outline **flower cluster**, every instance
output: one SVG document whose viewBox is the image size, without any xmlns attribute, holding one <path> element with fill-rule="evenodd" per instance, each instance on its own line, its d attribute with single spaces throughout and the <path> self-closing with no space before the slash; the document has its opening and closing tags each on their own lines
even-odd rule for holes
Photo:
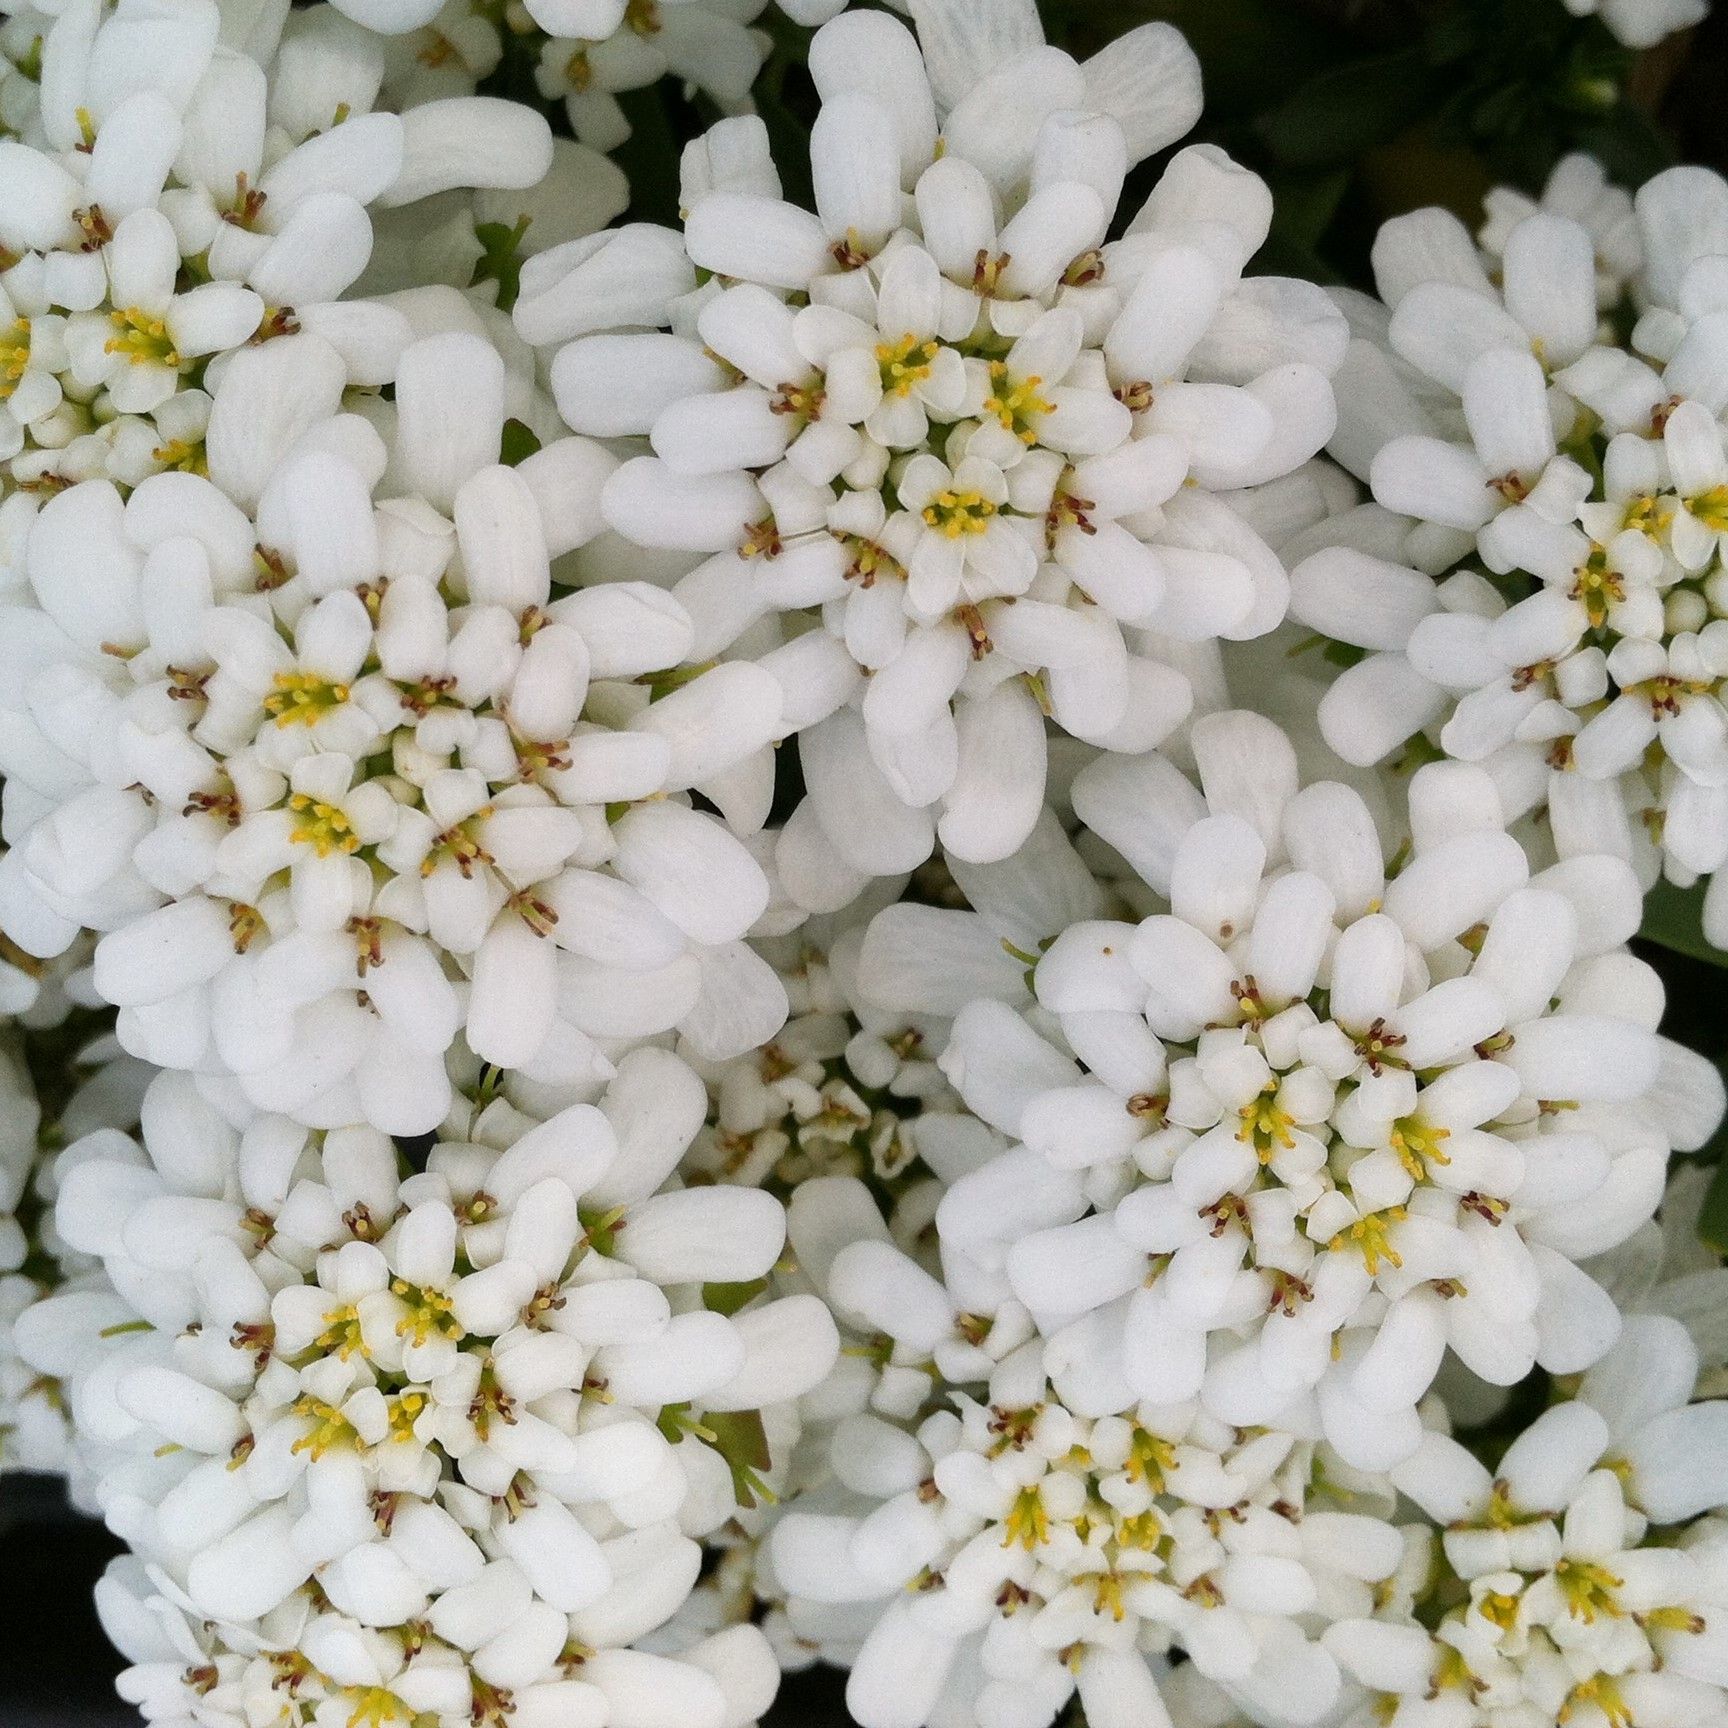
<svg viewBox="0 0 1728 1728">
<path fill-rule="evenodd" d="M 1334 429 L 1328 375 L 1345 350 L 1344 320 L 1305 283 L 1242 274 L 1265 237 L 1270 205 L 1263 185 L 1205 146 L 1178 154 L 1119 240 L 1109 237 L 1127 169 L 1189 128 L 1198 106 L 1197 68 L 1168 26 L 1144 25 L 1082 65 L 1044 42 L 1032 7 L 1016 1 L 962 26 L 932 7 L 917 39 L 891 18 L 848 13 L 817 34 L 809 63 L 823 102 L 810 143 L 816 211 L 785 201 L 762 128 L 747 120 L 719 127 L 685 160 L 683 233 L 637 224 L 530 260 L 514 318 L 522 337 L 551 353 L 550 383 L 567 424 L 592 436 L 646 440 L 601 496 L 606 522 L 631 543 L 685 555 L 677 592 L 696 621 L 696 655 L 772 664 L 792 688 L 809 801 L 787 828 L 817 827 L 845 870 L 889 876 L 922 863 L 937 838 L 959 859 L 1005 858 L 1031 831 L 1045 796 L 1044 720 L 1105 749 L 1140 753 L 1167 738 L 1191 707 L 1188 680 L 1157 647 L 1260 635 L 1283 616 L 1286 577 L 1266 545 L 1217 495 L 1276 479 L 1312 456 Z"/>
<path fill-rule="evenodd" d="M 706 1107 L 702 1083 L 670 1053 L 645 1049 L 626 1059 L 599 1099 L 536 1120 L 501 1095 L 465 1104 L 419 1169 L 406 1171 L 388 1137 L 363 1124 L 313 1132 L 276 1116 L 228 1121 L 181 1076 L 161 1075 L 144 1100 L 143 1148 L 108 1130 L 76 1140 L 61 1157 L 57 1221 L 70 1246 L 101 1260 L 106 1283 L 42 1301 L 17 1328 L 27 1360 L 65 1381 L 105 1515 L 150 1569 L 127 1610 L 128 1692 L 151 1711 L 197 1708 L 219 1721 L 247 1721 L 250 1694 L 287 1691 L 296 1721 L 323 1722 L 339 1707 L 374 1723 L 562 1722 L 629 1708 L 615 1694 L 687 1698 L 692 1718 L 723 1728 L 756 1715 L 764 1651 L 726 1634 L 675 1661 L 626 1648 L 678 1609 L 701 1567 L 698 1543 L 747 1495 L 762 1445 L 762 1411 L 812 1387 L 834 1361 L 834 1323 L 813 1296 L 718 1302 L 716 1287 L 751 1286 L 778 1259 L 786 1227 L 780 1203 L 756 1190 L 667 1183 Z M 151 1654 L 136 1622 L 154 1620 L 179 1654 Z"/>
<path fill-rule="evenodd" d="M 1728 652 L 1720 555 L 1728 481 L 1727 406 L 1714 377 L 1724 342 L 1711 295 L 1728 186 L 1703 170 L 1675 169 L 1649 182 L 1637 196 L 1635 245 L 1620 204 L 1579 174 L 1543 209 L 1501 208 L 1491 229 L 1498 259 L 1482 260 L 1456 220 L 1429 210 L 1387 225 L 1376 248 L 1377 276 L 1391 313 L 1380 337 L 1359 337 L 1341 386 L 1340 460 L 1370 480 L 1377 505 L 1417 524 L 1404 533 L 1370 507 L 1321 527 L 1324 543 L 1292 572 L 1292 616 L 1361 655 L 1327 695 L 1319 716 L 1329 745 L 1352 763 L 1380 761 L 1416 731 L 1431 732 L 1447 755 L 1491 765 L 1514 816 L 1544 806 L 1560 856 L 1611 849 L 1634 864 L 1646 886 L 1660 873 L 1686 887 L 1728 860 L 1728 714 L 1722 702 Z M 1715 941 L 1728 934 L 1728 900 L 1709 898 L 1705 919 Z M 1637 313 L 1623 343 L 1612 325 Z"/>
<path fill-rule="evenodd" d="M 1199 64 L 1168 24 L 1049 40 L 1035 0 L 353 0 L 0 0 L 0 1467 L 55 1470 L 127 1548 L 96 1590 L 127 1700 L 158 1728 L 756 1728 L 787 1670 L 834 1665 L 863 1728 L 1689 1728 L 1728 1719 L 1728 1271 L 1701 1238 L 1719 1206 L 1707 1156 L 1726 1102 L 1718 1066 L 1664 1033 L 1664 983 L 1636 939 L 1655 883 L 1701 892 L 1705 936 L 1728 935 L 1728 182 L 1679 167 L 1630 192 L 1575 155 L 1536 194 L 1497 188 L 1479 233 L 1434 210 L 1394 219 L 1372 248 L 1377 297 L 1254 271 L 1274 218 L 1269 187 L 1210 142 L 1173 149 L 1200 117 Z M 1604 0 L 1603 23 L 1632 46 L 1697 20 L 1693 1 Z M 699 114 L 654 188 L 630 179 Z M 814 112 L 806 164 L 779 147 L 800 108 Z"/>
</svg>

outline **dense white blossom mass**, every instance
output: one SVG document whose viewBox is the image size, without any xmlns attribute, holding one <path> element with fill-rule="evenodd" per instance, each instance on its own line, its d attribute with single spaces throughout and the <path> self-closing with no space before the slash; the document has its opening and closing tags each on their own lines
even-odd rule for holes
<svg viewBox="0 0 1728 1728">
<path fill-rule="evenodd" d="M 754 1728 L 788 1672 L 831 1665 L 862 1728 L 1728 1728 L 1728 1271 L 1700 1235 L 1725 1090 L 1716 1064 L 1664 1033 L 1665 987 L 1636 941 L 1650 896 L 1696 889 L 1704 942 L 1728 947 L 1728 182 L 1682 166 L 1625 189 L 1589 156 L 1566 156 L 1540 191 L 1492 190 L 1479 229 L 1432 208 L 1393 219 L 1373 243 L 1374 296 L 1265 272 L 1272 190 L 1195 128 L 1201 67 L 1162 21 L 1067 52 L 1028 0 L 327 0 L 0 0 L 0 1469 L 54 1473 L 126 1546 L 95 1592 L 126 1700 L 155 1728 Z M 1622 60 L 1701 19 L 1703 0 L 1566 0 L 1561 27 Z M 652 222 L 636 167 L 660 148 L 668 178 Z"/>
</svg>

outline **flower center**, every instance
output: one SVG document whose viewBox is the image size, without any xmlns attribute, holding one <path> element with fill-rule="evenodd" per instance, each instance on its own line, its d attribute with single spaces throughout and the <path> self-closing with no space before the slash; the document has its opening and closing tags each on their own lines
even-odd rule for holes
<svg viewBox="0 0 1728 1728">
<path fill-rule="evenodd" d="M 997 513 L 997 505 L 975 490 L 957 491 L 951 488 L 941 491 L 924 509 L 922 513 L 925 523 L 951 539 L 981 535 L 986 532 L 990 519 Z"/>
<path fill-rule="evenodd" d="M 315 1348 L 326 1354 L 333 1354 L 344 1360 L 357 1353 L 366 1355 L 358 1312 L 353 1304 L 345 1304 L 325 1314 L 325 1330 L 315 1339 Z"/>
<path fill-rule="evenodd" d="M 1554 1575 L 1573 1617 L 1592 1624 L 1600 1613 L 1618 1619 L 1623 1613 L 1614 1594 L 1625 1582 L 1598 1563 L 1566 1559 L 1557 1564 Z"/>
<path fill-rule="evenodd" d="M 328 713 L 348 701 L 350 693 L 347 685 L 327 680 L 312 672 L 278 672 L 274 678 L 274 690 L 264 698 L 263 706 L 273 717 L 278 728 L 297 724 L 311 726 Z"/>
<path fill-rule="evenodd" d="M 453 1299 L 442 1292 L 414 1285 L 397 1278 L 391 1285 L 392 1292 L 403 1301 L 408 1311 L 396 1326 L 397 1336 L 410 1338 L 415 1345 L 424 1346 L 434 1336 L 456 1341 L 466 1336 L 464 1328 L 453 1317 Z"/>
<path fill-rule="evenodd" d="M 1293 1116 L 1277 1104 L 1278 1085 L 1275 1080 L 1268 1083 L 1260 1095 L 1242 1107 L 1239 1113 L 1241 1124 L 1236 1137 L 1253 1147 L 1262 1164 L 1269 1162 L 1280 1147 L 1287 1149 L 1295 1147 Z"/>
<path fill-rule="evenodd" d="M 935 341 L 924 341 L 909 333 L 896 342 L 878 344 L 876 351 L 883 393 L 900 397 L 908 396 L 914 388 L 930 376 L 939 347 Z"/>
<path fill-rule="evenodd" d="M 360 1449 L 362 1444 L 358 1432 L 338 1408 L 307 1394 L 295 1400 L 292 1409 L 294 1413 L 308 1420 L 311 1425 L 292 1445 L 293 1453 L 308 1452 L 314 1460 L 321 1459 L 330 1449 L 338 1447 Z"/>
<path fill-rule="evenodd" d="M 8 397 L 28 366 L 31 342 L 31 327 L 28 319 L 19 317 L 7 330 L 0 334 L 0 401 Z"/>
<path fill-rule="evenodd" d="M 1390 1136 L 1390 1145 L 1413 1180 L 1420 1182 L 1426 1177 L 1425 1161 L 1444 1165 L 1450 1162 L 1449 1156 L 1441 1150 L 1440 1143 L 1449 1137 L 1449 1130 L 1428 1125 L 1414 1115 L 1394 1120 Z"/>
<path fill-rule="evenodd" d="M 1330 1240 L 1327 1246 L 1330 1251 L 1336 1251 L 1349 1244 L 1361 1254 L 1366 1269 L 1370 1276 L 1377 1276 L 1383 1263 L 1399 1268 L 1403 1264 L 1401 1256 L 1391 1243 L 1391 1230 L 1408 1217 L 1408 1209 L 1400 1204 L 1378 1212 L 1366 1214 Z"/>
<path fill-rule="evenodd" d="M 315 799 L 305 794 L 293 794 L 289 800 L 289 808 L 301 817 L 292 829 L 291 838 L 294 842 L 312 846 L 318 857 L 322 858 L 339 851 L 347 855 L 358 851 L 361 843 L 346 814 L 338 807 Z"/>
<path fill-rule="evenodd" d="M 133 365 L 154 364 L 177 369 L 182 363 L 162 318 L 137 308 L 111 310 L 110 320 L 118 333 L 106 342 L 106 352 L 123 355 Z"/>
<path fill-rule="evenodd" d="M 1016 382 L 1010 378 L 1006 362 L 994 361 L 989 368 L 994 392 L 984 401 L 985 410 L 997 419 L 1004 429 L 1013 433 L 1025 444 L 1032 445 L 1038 441 L 1034 420 L 1054 411 L 1054 404 L 1036 394 L 1041 380 L 1036 374 Z"/>
</svg>

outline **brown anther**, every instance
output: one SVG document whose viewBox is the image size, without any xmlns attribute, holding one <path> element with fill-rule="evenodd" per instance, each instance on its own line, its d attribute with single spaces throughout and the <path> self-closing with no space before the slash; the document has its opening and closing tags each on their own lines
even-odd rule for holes
<svg viewBox="0 0 1728 1728">
<path fill-rule="evenodd" d="M 792 417 L 804 425 L 818 418 L 825 403 L 825 390 L 819 385 L 802 385 L 783 383 L 777 387 L 770 401 L 770 411 L 777 415 Z"/>
<path fill-rule="evenodd" d="M 456 685 L 456 677 L 449 675 L 425 678 L 412 685 L 398 687 L 399 699 L 403 708 L 417 718 L 424 718 Z"/>
<path fill-rule="evenodd" d="M 965 629 L 971 641 L 973 660 L 982 661 L 991 650 L 992 644 L 984 618 L 978 606 L 969 602 L 956 608 L 954 615 Z"/>
<path fill-rule="evenodd" d="M 1233 1192 L 1228 1192 L 1218 1200 L 1199 1211 L 1199 1217 L 1213 1220 L 1210 1235 L 1214 1238 L 1221 1238 L 1233 1224 L 1240 1225 L 1245 1231 L 1249 1230 L 1247 1204 L 1243 1197 Z"/>
<path fill-rule="evenodd" d="M 259 546 L 254 549 L 254 587 L 256 592 L 265 593 L 280 587 L 290 580 L 292 574 L 283 555 L 275 550 Z"/>
<path fill-rule="evenodd" d="M 1492 479 L 1487 482 L 1489 488 L 1509 504 L 1520 504 L 1528 497 L 1531 489 L 1528 483 L 1514 471 Z"/>
<path fill-rule="evenodd" d="M 1574 737 L 1567 735 L 1553 740 L 1544 754 L 1544 760 L 1551 770 L 1562 772 L 1571 771 L 1575 766 Z"/>
<path fill-rule="evenodd" d="M 383 964 L 382 944 L 383 920 L 377 917 L 356 915 L 349 919 L 345 927 L 347 932 L 356 938 L 356 973 L 363 979 L 370 968 Z"/>
<path fill-rule="evenodd" d="M 988 297 L 996 296 L 1002 276 L 1011 262 L 1011 254 L 1004 253 L 993 256 L 987 249 L 979 249 L 975 256 L 972 285 L 975 292 Z"/>
<path fill-rule="evenodd" d="M 1468 1294 L 1467 1287 L 1460 1279 L 1448 1277 L 1430 1280 L 1428 1286 L 1443 1298 L 1448 1299 L 1462 1297 Z"/>
<path fill-rule="evenodd" d="M 1554 670 L 1554 663 L 1550 661 L 1540 661 L 1513 669 L 1511 677 L 1511 685 L 1515 692 L 1525 691 L 1537 682 L 1550 676 Z"/>
<path fill-rule="evenodd" d="M 342 1215 L 342 1222 L 353 1238 L 360 1241 L 375 1242 L 380 1239 L 383 1233 L 366 1203 L 361 1201 Z"/>
<path fill-rule="evenodd" d="M 1355 1041 L 1355 1048 L 1375 1076 L 1379 1076 L 1385 1066 L 1403 1067 L 1407 1065 L 1402 1060 L 1391 1053 L 1407 1042 L 1406 1035 L 1389 1030 L 1382 1016 L 1376 1019 L 1362 1036 Z"/>
<path fill-rule="evenodd" d="M 1650 421 L 1650 435 L 1654 438 L 1661 438 L 1664 434 L 1668 423 L 1674 412 L 1680 405 L 1683 399 L 1677 396 L 1671 396 L 1653 409 Z"/>
<path fill-rule="evenodd" d="M 236 793 L 232 789 L 213 793 L 193 792 L 182 811 L 182 815 L 205 814 L 217 818 L 230 828 L 236 827 L 240 822 L 242 813 L 239 799 Z"/>
<path fill-rule="evenodd" d="M 1132 412 L 1137 414 L 1146 412 L 1151 408 L 1155 399 L 1155 388 L 1149 380 L 1138 380 L 1116 387 L 1111 394 Z"/>
<path fill-rule="evenodd" d="M 833 243 L 829 250 L 831 255 L 841 270 L 849 272 L 862 268 L 870 262 L 872 255 L 865 247 L 856 230 L 849 228 L 845 237 Z"/>
<path fill-rule="evenodd" d="M 258 345 L 278 337 L 299 333 L 302 327 L 295 311 L 290 305 L 267 309 L 258 327 L 250 339 L 251 345 Z"/>
<path fill-rule="evenodd" d="M 184 1684 L 200 1696 L 206 1696 L 219 1684 L 220 1676 L 217 1668 L 213 1663 L 187 1668 L 183 1676 Z"/>
<path fill-rule="evenodd" d="M 1105 257 L 1102 249 L 1094 246 L 1078 256 L 1067 266 L 1061 279 L 1063 286 L 1079 288 L 1093 285 L 1102 280 L 1106 270 Z"/>
<path fill-rule="evenodd" d="M 230 1341 L 232 1348 L 254 1355 L 256 1369 L 260 1371 L 268 1364 L 274 1352 L 275 1332 L 273 1325 L 267 1322 L 236 1322 L 231 1332 Z"/>
<path fill-rule="evenodd" d="M 253 906 L 238 901 L 230 903 L 229 931 L 231 940 L 237 954 L 244 954 L 258 935 L 265 927 L 265 922 L 261 913 Z"/>
<path fill-rule="evenodd" d="M 206 701 L 206 685 L 211 673 L 170 666 L 166 669 L 169 682 L 168 695 L 171 701 Z"/>
<path fill-rule="evenodd" d="M 1270 1272 L 1272 1291 L 1267 1304 L 1267 1312 L 1281 1312 L 1287 1317 L 1294 1317 L 1301 1305 L 1313 1299 L 1314 1293 L 1313 1287 L 1299 1276 L 1276 1269 Z"/>
<path fill-rule="evenodd" d="M 83 236 L 79 248 L 80 252 L 91 253 L 100 250 L 113 240 L 114 228 L 98 204 L 74 210 L 74 219 Z"/>
<path fill-rule="evenodd" d="M 375 1525 L 383 1536 L 388 1537 L 391 1532 L 396 1514 L 399 1496 L 385 1490 L 374 1490 L 368 1497 L 368 1505 Z"/>
<path fill-rule="evenodd" d="M 232 225 L 245 229 L 253 228 L 261 214 L 268 196 L 263 190 L 250 185 L 247 173 L 243 170 L 235 174 L 235 199 L 231 207 L 222 213 L 222 220 Z"/>
<path fill-rule="evenodd" d="M 1128 1113 L 1137 1118 L 1162 1122 L 1169 1107 L 1170 1099 L 1168 1094 L 1140 1093 L 1130 1096 L 1126 1106 Z"/>
<path fill-rule="evenodd" d="M 1484 1195 L 1474 1189 L 1463 1195 L 1459 1202 L 1461 1208 L 1481 1218 L 1490 1225 L 1499 1226 L 1509 1210 L 1509 1202 L 1497 1197 Z"/>
<path fill-rule="evenodd" d="M 759 557 L 771 559 L 779 556 L 783 550 L 783 542 L 773 517 L 769 516 L 747 526 L 744 537 L 739 549 L 740 555 L 748 559 Z"/>
<path fill-rule="evenodd" d="M 558 912 L 547 902 L 525 889 L 513 892 L 506 901 L 507 908 L 513 911 L 537 937 L 549 937 L 558 922 Z"/>
</svg>

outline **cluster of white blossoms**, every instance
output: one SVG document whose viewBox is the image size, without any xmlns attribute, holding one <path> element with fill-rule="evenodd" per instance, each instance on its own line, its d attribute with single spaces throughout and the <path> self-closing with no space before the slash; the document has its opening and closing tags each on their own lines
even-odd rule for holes
<svg viewBox="0 0 1728 1728">
<path fill-rule="evenodd" d="M 671 1053 L 644 1047 L 623 1061 L 596 1103 L 574 1102 L 541 1119 L 480 1086 L 416 1170 L 369 1124 L 310 1131 L 279 1116 L 224 1117 L 182 1075 L 160 1075 L 143 1102 L 143 1148 L 110 1129 L 84 1136 L 60 1156 L 57 1222 L 69 1245 L 101 1261 L 106 1283 L 44 1300 L 17 1327 L 25 1359 L 66 1386 L 104 1515 L 141 1561 L 109 1583 L 117 1639 L 134 1664 L 120 1684 L 151 1720 L 252 1724 L 261 1701 L 286 1693 L 283 1721 L 529 1725 L 675 1720 L 729 1728 L 755 1719 L 773 1690 L 774 1663 L 759 1632 L 740 1626 L 667 1658 L 627 1648 L 678 1610 L 702 1565 L 698 1540 L 727 1519 L 760 1458 L 764 1411 L 813 1387 L 835 1360 L 835 1323 L 813 1295 L 717 1302 L 714 1291 L 761 1280 L 781 1254 L 786 1215 L 773 1197 L 745 1187 L 682 1187 L 670 1178 L 707 1107 L 702 1082 Z"/>
<path fill-rule="evenodd" d="M 1045 720 L 1103 749 L 1140 753 L 1169 737 L 1192 706 L 1183 649 L 1267 632 L 1283 617 L 1287 583 L 1278 560 L 1222 495 L 1286 475 L 1318 451 L 1335 425 L 1328 377 L 1346 347 L 1345 321 L 1309 284 L 1242 273 L 1266 236 L 1271 201 L 1263 184 L 1208 146 L 1179 153 L 1118 238 L 1116 210 L 1127 170 L 1189 129 L 1199 109 L 1198 71 L 1182 39 L 1163 24 L 1133 30 L 1083 65 L 1045 43 L 1030 0 L 987 7 L 914 6 L 920 37 L 876 12 L 845 13 L 813 39 L 809 66 L 822 100 L 810 147 L 816 211 L 785 201 L 758 122 L 724 122 L 685 154 L 682 233 L 639 223 L 537 256 L 524 268 L 516 329 L 550 357 L 550 388 L 575 431 L 637 445 L 601 495 L 606 523 L 628 543 L 684 556 L 675 592 L 693 615 L 696 656 L 773 665 L 790 681 L 808 799 L 786 833 L 818 831 L 843 871 L 890 876 L 921 864 L 938 838 L 952 857 L 991 861 L 1011 854 L 1031 830 L 1045 797 Z"/>
<path fill-rule="evenodd" d="M 1455 217 L 1429 210 L 1389 223 L 1375 247 L 1376 276 L 1390 313 L 1354 304 L 1358 335 L 1340 378 L 1338 460 L 1371 484 L 1374 501 L 1311 530 L 1319 545 L 1292 571 L 1292 617 L 1361 656 L 1327 693 L 1319 715 L 1328 744 L 1351 763 L 1380 762 L 1421 731 L 1450 756 L 1488 765 L 1514 818 L 1543 810 L 1559 856 L 1610 850 L 1630 861 L 1647 887 L 1660 873 L 1681 887 L 1714 874 L 1728 858 L 1728 589 L 1720 554 L 1728 519 L 1728 403 L 1718 375 L 1727 350 L 1719 285 L 1728 233 L 1728 183 L 1702 169 L 1670 169 L 1639 190 L 1634 214 L 1578 164 L 1541 208 L 1503 206 L 1493 214 L 1490 254 L 1481 256 Z M 1728 938 L 1728 890 L 1706 897 L 1706 927 L 1715 942 Z"/>
<path fill-rule="evenodd" d="M 1717 1066 L 1665 1036 L 1659 975 L 1631 948 L 1651 885 L 1728 878 L 1728 185 L 1678 168 L 1631 194 L 1571 156 L 1536 197 L 1497 189 L 1479 236 L 1435 211 L 1393 221 L 1373 251 L 1380 299 L 1250 271 L 1271 229 L 1269 188 L 1210 143 L 1173 149 L 1200 115 L 1200 68 L 1175 29 L 1145 22 L 1081 60 L 1049 41 L 1031 0 L 533 0 L 0 0 L 0 1457 L 0 1467 L 55 1471 L 127 1547 L 96 1591 L 128 1699 L 155 1728 L 753 1728 L 792 1669 L 839 1666 L 860 1728 L 1728 1728 L 1728 1272 L 1698 1233 L 1722 1115 Z M 681 151 L 678 225 L 632 220 L 634 163 L 692 108 L 713 124 Z M 813 95 L 809 208 L 786 195 L 769 138 Z M 1630 44 L 1695 21 L 1701 7 L 1610 2 L 1603 20 Z M 1706 900 L 1705 934 L 1728 942 L 1728 886 Z"/>
<path fill-rule="evenodd" d="M 412 326 L 400 309 L 346 299 L 371 257 L 372 214 L 458 187 L 533 187 L 552 165 L 551 136 L 541 116 L 497 99 L 456 95 L 401 114 L 373 110 L 385 66 L 377 44 L 326 7 L 245 23 L 212 0 L 123 0 L 112 8 L 57 7 L 32 36 L 28 14 L 8 23 L 34 77 L 13 61 L 0 162 L 0 498 L 17 491 L 41 495 L 98 476 L 128 487 L 161 470 L 202 471 L 205 436 L 224 375 L 246 352 L 297 331 L 311 335 L 347 385 L 387 385 Z"/>
</svg>

